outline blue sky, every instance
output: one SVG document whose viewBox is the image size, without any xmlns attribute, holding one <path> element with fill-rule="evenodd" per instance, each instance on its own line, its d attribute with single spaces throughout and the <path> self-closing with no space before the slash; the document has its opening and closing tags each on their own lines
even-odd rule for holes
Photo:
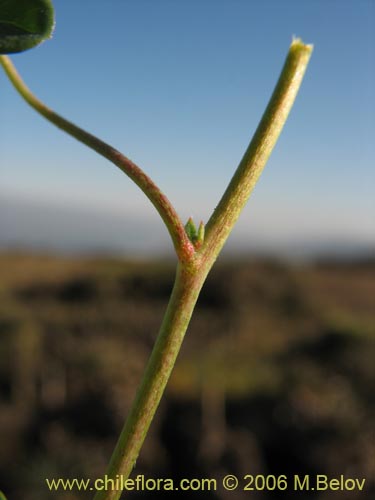
<svg viewBox="0 0 375 500">
<path fill-rule="evenodd" d="M 36 49 L 12 57 L 27 83 L 39 97 L 58 112 L 115 146 L 137 163 L 155 180 L 175 205 L 182 218 L 208 219 L 237 165 L 260 119 L 277 79 L 293 35 L 314 44 L 314 52 L 295 106 L 264 173 L 228 244 L 229 249 L 260 247 L 264 249 L 330 246 L 370 246 L 375 244 L 375 140 L 375 2 L 368 0 L 313 1 L 185 0 L 115 0 L 80 2 L 69 0 L 55 0 L 56 28 L 53 39 Z M 52 219 L 59 210 L 60 237 L 68 237 L 70 224 L 82 247 L 102 247 L 112 238 L 105 229 L 116 218 L 112 231 L 118 247 L 128 250 L 127 240 L 132 239 L 132 249 L 170 249 L 168 237 L 154 209 L 138 188 L 111 164 L 50 125 L 28 108 L 8 83 L 4 75 L 0 73 L 0 201 L 9 204 L 1 243 L 39 241 L 54 245 L 45 230 L 48 224 L 38 221 L 38 213 Z M 85 236 L 85 230 L 74 228 L 74 213 L 108 219 Z M 22 231 L 17 234 L 17 225 L 23 217 Z M 11 228 L 13 236 L 4 236 Z M 133 224 L 139 216 L 141 224 Z"/>
</svg>

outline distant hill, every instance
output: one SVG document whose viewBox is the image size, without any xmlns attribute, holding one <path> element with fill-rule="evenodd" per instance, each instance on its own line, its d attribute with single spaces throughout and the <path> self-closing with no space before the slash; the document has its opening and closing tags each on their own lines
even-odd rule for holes
<svg viewBox="0 0 375 500">
<path fill-rule="evenodd" d="M 165 228 L 156 213 L 151 216 L 146 216 L 128 212 L 123 215 L 75 205 L 67 206 L 60 202 L 34 201 L 5 196 L 0 193 L 0 249 L 66 253 L 71 254 L 90 254 L 143 256 L 158 255 L 172 255 L 172 246 Z M 227 254 L 240 253 L 292 258 L 330 257 L 353 258 L 367 258 L 375 255 L 375 242 L 335 235 L 316 237 L 298 236 L 288 233 L 282 236 L 282 228 L 273 234 L 270 228 L 266 231 L 256 222 L 249 228 L 240 220 L 224 249 Z"/>
</svg>

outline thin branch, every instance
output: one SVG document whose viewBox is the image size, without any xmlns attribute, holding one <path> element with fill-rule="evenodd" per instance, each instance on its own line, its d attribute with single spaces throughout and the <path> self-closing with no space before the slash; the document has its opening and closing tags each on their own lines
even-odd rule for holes
<svg viewBox="0 0 375 500">
<path fill-rule="evenodd" d="M 160 215 L 166 225 L 172 240 L 178 257 L 181 262 L 188 261 L 193 257 L 195 250 L 187 235 L 183 225 L 176 211 L 168 199 L 157 186 L 143 171 L 143 170 L 116 149 L 62 117 L 49 108 L 35 96 L 25 84 L 8 56 L 0 55 L 0 62 L 13 85 L 26 102 L 39 113 L 56 126 L 112 162 L 134 181 L 149 199 Z"/>
<path fill-rule="evenodd" d="M 304 45 L 300 39 L 295 39 L 292 43 L 280 76 L 268 105 L 253 137 L 230 183 L 206 226 L 206 235 L 204 244 L 200 252 L 205 255 L 211 257 L 213 252 L 217 256 L 236 222 L 252 191 L 272 151 L 292 107 L 300 86 L 313 49 L 312 45 Z"/>
</svg>

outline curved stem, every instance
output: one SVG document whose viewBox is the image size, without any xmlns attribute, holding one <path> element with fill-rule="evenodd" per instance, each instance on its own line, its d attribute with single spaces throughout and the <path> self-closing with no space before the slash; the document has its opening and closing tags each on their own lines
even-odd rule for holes
<svg viewBox="0 0 375 500">
<path fill-rule="evenodd" d="M 253 137 L 229 185 L 206 226 L 206 234 L 204 244 L 200 251 L 205 254 L 217 256 L 233 228 L 253 189 L 272 151 L 292 107 L 302 81 L 312 50 L 313 46 L 303 44 L 301 40 L 295 39 L 292 43 L 282 71 L 268 105 Z"/>
<path fill-rule="evenodd" d="M 48 120 L 56 126 L 86 145 L 113 163 L 118 167 L 136 183 L 149 199 L 159 213 L 167 227 L 174 245 L 175 249 L 180 261 L 188 261 L 194 254 L 194 248 L 187 235 L 183 225 L 176 211 L 168 199 L 150 178 L 134 163 L 116 149 L 62 117 L 49 108 L 35 96 L 25 84 L 8 56 L 0 55 L 0 61 L 7 75 L 14 86 L 27 103 Z"/>
<path fill-rule="evenodd" d="M 295 40 L 292 44 L 280 77 L 265 113 L 251 142 L 232 180 L 207 225 L 205 239 L 199 250 L 195 250 L 173 208 L 156 187 L 141 170 L 115 150 L 52 112 L 34 97 L 19 78 L 8 58 L 1 57 L 1 61 L 13 83 L 26 100 L 36 109 L 55 124 L 114 162 L 138 184 L 154 204 L 166 223 L 173 239 L 180 260 L 177 270 L 176 279 L 172 295 L 159 334 L 137 394 L 107 470 L 107 477 L 113 479 L 120 474 L 125 481 L 131 472 L 172 370 L 199 294 L 207 275 L 215 261 L 261 173 L 279 135 L 295 99 L 311 54 L 312 47 L 304 44 L 299 40 Z M 95 500 L 118 500 L 123 492 L 119 491 L 97 491 Z"/>
<path fill-rule="evenodd" d="M 127 480 L 133 468 L 146 434 L 165 388 L 179 351 L 197 299 L 207 275 L 238 217 L 274 145 L 293 103 L 309 59 L 311 48 L 296 40 L 292 44 L 278 83 L 257 131 L 236 173 L 208 225 L 208 235 L 201 249 L 195 255 L 188 265 L 179 264 L 174 288 L 161 329 L 131 410 L 112 457 L 106 474 L 108 478 L 115 479 L 117 475 Z M 122 491 L 98 491 L 94 500 L 119 500 Z"/>
</svg>

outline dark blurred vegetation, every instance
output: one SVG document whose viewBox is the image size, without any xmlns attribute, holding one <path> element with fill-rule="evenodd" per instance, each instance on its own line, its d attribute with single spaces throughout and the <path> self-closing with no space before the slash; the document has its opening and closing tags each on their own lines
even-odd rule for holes
<svg viewBox="0 0 375 500">
<path fill-rule="evenodd" d="M 174 373 L 135 470 L 150 477 L 222 477 L 226 474 L 323 474 L 367 479 L 364 492 L 325 492 L 295 493 L 300 498 L 375 498 L 373 403 L 375 344 L 375 262 L 339 263 L 333 261 L 293 266 L 270 260 L 240 260 L 217 264 L 204 288 Z M 7 492 L 9 499 L 35 500 L 91 498 L 91 494 L 47 491 L 45 477 L 101 477 L 116 440 L 157 333 L 173 282 L 174 264 L 166 262 L 130 262 L 106 259 L 73 259 L 4 254 L 0 258 L 0 488 Z M 179 493 L 178 497 L 234 500 L 249 496 L 244 493 L 220 491 L 213 493 Z M 293 491 L 247 492 L 254 499 L 290 498 Z M 130 493 L 126 498 L 147 498 L 172 497 L 173 493 Z"/>
</svg>

